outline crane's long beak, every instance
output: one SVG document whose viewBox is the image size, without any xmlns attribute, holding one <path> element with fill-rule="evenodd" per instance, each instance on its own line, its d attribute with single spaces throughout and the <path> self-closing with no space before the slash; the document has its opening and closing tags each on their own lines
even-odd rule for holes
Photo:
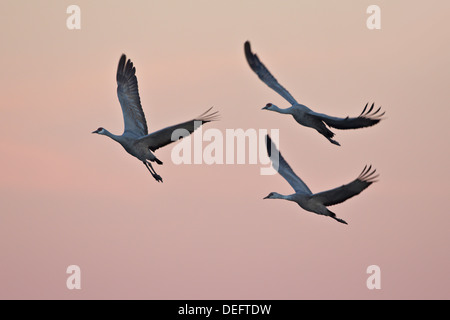
<svg viewBox="0 0 450 320">
<path fill-rule="evenodd" d="M 268 199 L 270 197 L 268 196 L 267 196 L 262 199 Z"/>
<path fill-rule="evenodd" d="M 92 132 L 93 133 L 91 134 L 98 133 L 98 130 L 96 130 Z"/>
</svg>

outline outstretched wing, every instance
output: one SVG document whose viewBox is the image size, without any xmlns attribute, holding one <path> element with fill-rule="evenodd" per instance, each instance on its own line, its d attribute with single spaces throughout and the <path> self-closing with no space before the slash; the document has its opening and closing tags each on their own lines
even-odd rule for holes
<svg viewBox="0 0 450 320">
<path fill-rule="evenodd" d="M 274 77 L 260 60 L 256 54 L 252 53 L 251 48 L 249 41 L 246 41 L 244 47 L 246 58 L 248 63 L 251 68 L 258 76 L 264 83 L 274 90 L 289 102 L 293 105 L 298 103 L 293 97 L 283 86 L 279 84 L 275 77 Z"/>
<path fill-rule="evenodd" d="M 321 204 L 322 202 L 325 206 L 329 206 L 341 203 L 350 198 L 359 194 L 365 189 L 375 182 L 378 175 L 374 175 L 376 171 L 375 169 L 371 171 L 372 166 L 365 166 L 358 178 L 351 182 L 347 184 L 337 188 L 322 192 L 312 195 L 312 198 L 318 200 Z"/>
<path fill-rule="evenodd" d="M 152 133 L 138 140 L 147 144 L 150 150 L 154 151 L 192 133 L 199 127 L 204 124 L 209 122 L 218 120 L 218 111 L 210 112 L 212 107 L 199 116 L 192 120 L 168 127 Z M 179 132 L 175 132 L 178 128 Z"/>
<path fill-rule="evenodd" d="M 268 155 L 272 161 L 272 165 L 278 172 L 293 188 L 297 193 L 312 194 L 312 193 L 305 183 L 298 177 L 285 160 L 280 153 L 275 145 L 272 141 L 269 135 L 266 135 L 266 143 Z"/>
<path fill-rule="evenodd" d="M 116 77 L 118 86 L 117 89 L 118 98 L 122 109 L 124 120 L 124 133 L 132 134 L 138 137 L 148 135 L 148 130 L 146 120 L 142 109 L 138 89 L 138 84 L 135 72 L 136 70 L 129 58 L 127 61 L 126 55 L 123 53 L 119 61 Z"/>
<path fill-rule="evenodd" d="M 373 126 L 382 120 L 382 116 L 386 113 L 385 112 L 379 113 L 381 106 L 375 111 L 373 111 L 374 107 L 374 103 L 367 111 L 368 103 L 367 103 L 361 114 L 357 117 L 349 117 L 343 118 L 333 117 L 323 114 L 312 112 L 310 112 L 311 115 L 322 120 L 329 126 L 338 129 L 354 129 Z"/>
</svg>

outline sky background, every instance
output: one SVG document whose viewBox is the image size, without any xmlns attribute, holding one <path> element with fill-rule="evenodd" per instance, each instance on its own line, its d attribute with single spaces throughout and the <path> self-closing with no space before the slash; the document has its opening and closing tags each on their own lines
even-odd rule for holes
<svg viewBox="0 0 450 320">
<path fill-rule="evenodd" d="M 126 1 L 4 1 L 0 2 L 0 31 L 2 67 L 0 87 L 0 299 L 450 299 L 450 215 L 446 207 L 449 188 L 449 120 L 450 36 L 448 23 L 449 1 L 437 0 L 431 5 L 424 1 Z M 165 181 L 158 184 L 140 163 L 109 138 L 90 134 L 101 125 L 117 135 L 123 132 L 123 119 L 116 93 L 115 73 L 121 53 L 126 53 L 136 66 L 142 105 L 151 131 L 196 117 L 212 105 L 221 113 L 221 121 L 207 124 L 203 129 L 280 129 L 280 150 L 295 172 L 316 192 L 334 188 L 355 179 L 366 164 L 372 164 L 380 174 L 379 182 L 332 210 L 349 225 L 304 211 L 293 202 L 261 199 L 271 192 L 292 193 L 291 186 L 279 175 L 261 176 L 260 165 L 174 165 L 171 160 L 173 144 L 155 152 L 165 165 L 154 167 Z M 260 110 L 268 101 L 284 108 L 289 104 L 259 80 L 246 63 L 242 46 L 246 39 L 272 73 L 298 101 L 319 112 L 337 116 L 358 115 L 368 101 L 386 110 L 386 119 L 374 127 L 352 131 L 334 130 L 341 147 L 336 147 L 312 129 L 300 126 L 289 116 Z M 66 268 L 73 263 L 81 268 L 81 290 L 66 289 Z M 81 7 L 81 30 L 68 30 L 66 8 L 73 3 Z M 381 30 L 368 30 L 366 8 L 373 3 L 381 7 Z M 381 268 L 381 290 L 368 290 L 366 268 L 374 264 Z"/>
</svg>

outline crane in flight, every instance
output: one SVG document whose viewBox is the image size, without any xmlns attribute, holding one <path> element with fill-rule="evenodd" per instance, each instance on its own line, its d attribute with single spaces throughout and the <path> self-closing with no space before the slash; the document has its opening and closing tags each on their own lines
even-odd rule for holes
<svg viewBox="0 0 450 320">
<path fill-rule="evenodd" d="M 315 129 L 332 143 L 339 146 L 341 145 L 336 140 L 332 139 L 335 135 L 328 127 L 339 129 L 355 129 L 373 126 L 382 120 L 384 113 L 379 113 L 381 107 L 374 111 L 374 103 L 368 108 L 368 102 L 359 116 L 355 117 L 347 117 L 343 118 L 335 117 L 320 113 L 315 112 L 306 106 L 297 102 L 295 98 L 282 86 L 259 59 L 257 55 L 252 52 L 250 42 L 246 41 L 244 45 L 245 56 L 250 67 L 263 82 L 279 94 L 291 104 L 291 106 L 283 109 L 271 103 L 269 103 L 261 109 L 277 112 L 283 114 L 291 114 L 297 122 L 301 125 Z"/>
<path fill-rule="evenodd" d="M 374 175 L 376 171 L 375 169 L 371 171 L 372 167 L 365 166 L 362 172 L 356 179 L 349 183 L 330 190 L 317 193 L 312 193 L 308 187 L 295 173 L 279 152 L 269 135 L 266 136 L 266 145 L 268 154 L 272 161 L 272 165 L 278 172 L 291 186 L 294 189 L 295 193 L 288 195 L 282 195 L 276 192 L 272 192 L 263 199 L 283 199 L 295 202 L 302 208 L 307 211 L 313 212 L 320 215 L 328 216 L 341 223 L 346 224 L 348 222 L 336 217 L 335 213 L 331 212 L 327 207 L 341 203 L 352 197 L 357 195 L 376 181 L 378 175 Z"/>
<path fill-rule="evenodd" d="M 155 180 L 159 182 L 163 181 L 160 175 L 157 174 L 150 162 L 155 162 L 160 165 L 164 164 L 154 154 L 153 152 L 179 139 L 180 136 L 175 137 L 176 140 L 172 140 L 172 133 L 178 129 L 183 129 L 190 134 L 201 125 L 213 121 L 218 120 L 218 111 L 211 112 L 212 107 L 199 116 L 194 119 L 159 130 L 149 134 L 146 119 L 142 108 L 138 90 L 138 85 L 135 68 L 131 60 L 127 58 L 125 54 L 122 54 L 118 66 L 116 78 L 118 87 L 117 90 L 118 97 L 122 110 L 124 121 L 124 131 L 122 135 L 114 135 L 107 130 L 101 127 L 91 133 L 93 133 L 107 136 L 121 144 L 127 152 L 142 162 L 147 168 Z"/>
</svg>

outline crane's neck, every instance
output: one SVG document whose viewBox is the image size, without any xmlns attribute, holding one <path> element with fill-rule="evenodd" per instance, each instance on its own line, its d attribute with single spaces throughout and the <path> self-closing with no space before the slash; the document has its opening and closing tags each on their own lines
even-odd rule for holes
<svg viewBox="0 0 450 320">
<path fill-rule="evenodd" d="M 291 114 L 291 107 L 285 108 L 284 109 L 277 107 L 279 106 L 273 105 L 272 104 L 271 110 L 279 113 L 286 114 Z"/>
<path fill-rule="evenodd" d="M 109 130 L 103 129 L 104 133 L 103 134 L 118 142 L 122 144 L 122 136 L 115 135 L 108 131 Z"/>
<path fill-rule="evenodd" d="M 276 199 L 282 199 L 291 201 L 295 201 L 292 196 L 294 195 L 284 195 L 274 192 L 273 198 Z"/>
</svg>

